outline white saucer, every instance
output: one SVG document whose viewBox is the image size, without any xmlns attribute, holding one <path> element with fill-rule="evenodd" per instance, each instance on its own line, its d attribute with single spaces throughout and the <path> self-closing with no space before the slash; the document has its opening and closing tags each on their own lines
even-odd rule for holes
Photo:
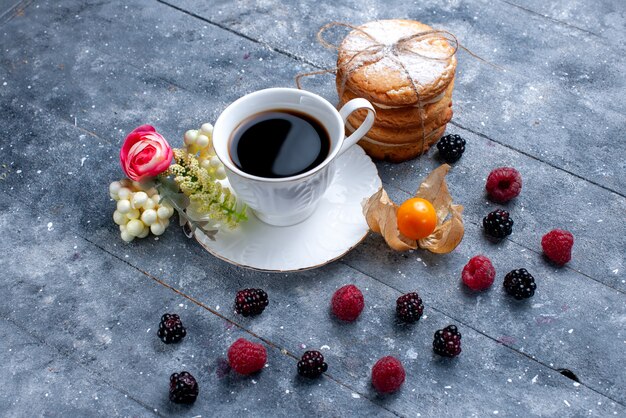
<svg viewBox="0 0 626 418">
<path fill-rule="evenodd" d="M 269 272 L 284 272 L 304 270 L 318 267 L 340 258 L 364 239 L 369 230 L 362 212 L 361 202 L 369 197 L 382 186 L 376 167 L 360 146 L 354 145 L 337 159 L 335 177 L 313 214 L 303 222 L 292 226 L 278 227 L 265 224 L 249 211 L 249 220 L 233 230 L 220 230 L 213 241 L 198 229 L 195 233 L 196 239 L 208 252 L 221 259 L 238 266 Z"/>
</svg>

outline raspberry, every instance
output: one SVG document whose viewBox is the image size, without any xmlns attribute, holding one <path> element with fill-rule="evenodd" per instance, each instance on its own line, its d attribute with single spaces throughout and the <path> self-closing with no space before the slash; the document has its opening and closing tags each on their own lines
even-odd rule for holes
<svg viewBox="0 0 626 418">
<path fill-rule="evenodd" d="M 406 322 L 411 323 L 415 322 L 420 319 L 423 313 L 424 307 L 422 300 L 416 292 L 411 292 L 399 297 L 396 303 L 396 310 L 397 316 L 401 319 Z"/>
<path fill-rule="evenodd" d="M 533 296 L 536 289 L 536 285 L 533 276 L 524 268 L 510 271 L 505 277 L 503 285 L 507 293 L 519 300 L 529 298 Z"/>
<path fill-rule="evenodd" d="M 318 351 L 306 351 L 297 365 L 297 370 L 299 375 L 306 377 L 313 378 L 319 377 L 323 373 L 327 371 L 328 367 L 324 360 L 323 355 Z"/>
<path fill-rule="evenodd" d="M 512 233 L 512 227 L 514 223 L 513 219 L 510 218 L 509 212 L 499 209 L 491 212 L 483 218 L 483 227 L 485 232 L 492 237 L 500 239 L 504 238 Z"/>
<path fill-rule="evenodd" d="M 438 151 L 443 160 L 449 163 L 453 163 L 460 159 L 465 150 L 466 141 L 459 135 L 455 134 L 449 134 L 440 139 L 440 140 L 437 144 Z"/>
<path fill-rule="evenodd" d="M 199 387 L 194 377 L 189 373 L 185 371 L 179 373 L 175 373 L 170 376 L 170 380 L 169 397 L 172 402 L 189 404 L 195 402 L 199 392 Z"/>
<path fill-rule="evenodd" d="M 543 251 L 547 258 L 556 264 L 562 266 L 571 260 L 571 252 L 574 242 L 574 236 L 568 231 L 559 229 L 555 229 L 544 235 L 541 242 Z"/>
<path fill-rule="evenodd" d="M 186 330 L 177 314 L 169 314 L 167 313 L 162 316 L 157 333 L 158 336 L 165 344 L 176 343 L 182 340 L 186 335 Z"/>
<path fill-rule="evenodd" d="M 266 348 L 262 345 L 253 343 L 243 338 L 240 338 L 231 345 L 227 353 L 230 366 L 238 373 L 244 375 L 248 375 L 256 372 L 262 369 L 265 365 L 267 358 Z"/>
<path fill-rule="evenodd" d="M 455 357 L 461 353 L 461 335 L 458 331 L 456 325 L 449 325 L 448 327 L 439 330 L 434 334 L 433 349 L 436 354 L 447 357 Z"/>
<path fill-rule="evenodd" d="M 391 393 L 396 391 L 400 388 L 404 381 L 406 376 L 404 368 L 399 360 L 391 356 L 387 356 L 380 359 L 372 368 L 372 383 L 376 390 L 382 393 Z"/>
<path fill-rule="evenodd" d="M 266 292 L 261 289 L 244 289 L 237 292 L 235 300 L 235 312 L 244 316 L 244 317 L 261 314 L 269 302 Z"/>
<path fill-rule="evenodd" d="M 516 197 L 520 194 L 522 187 L 522 179 L 520 174 L 516 169 L 509 167 L 503 167 L 492 170 L 487 179 L 486 186 L 487 193 L 493 201 L 504 203 Z"/>
<path fill-rule="evenodd" d="M 472 258 L 465 266 L 462 271 L 462 281 L 471 289 L 477 291 L 486 290 L 493 284 L 496 274 L 495 269 L 489 259 L 481 254 Z"/>
<path fill-rule="evenodd" d="M 344 321 L 353 321 L 358 318 L 364 307 L 364 300 L 363 295 L 357 287 L 353 285 L 346 285 L 337 290 L 333 295 L 331 303 L 332 305 L 332 311 L 335 316 Z"/>
</svg>

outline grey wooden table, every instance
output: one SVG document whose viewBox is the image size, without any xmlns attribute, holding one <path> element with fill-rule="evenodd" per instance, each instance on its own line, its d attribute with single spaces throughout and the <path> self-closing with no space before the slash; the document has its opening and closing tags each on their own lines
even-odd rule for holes
<svg viewBox="0 0 626 418">
<path fill-rule="evenodd" d="M 0 0 L 0 219 L 1 231 L 0 369 L 4 378 L 0 406 L 2 416 L 354 416 L 626 416 L 626 166 L 625 3 L 620 0 L 516 0 L 392 1 L 378 0 L 256 1 L 138 0 L 134 2 L 82 0 Z M 111 217 L 114 205 L 107 195 L 107 183 L 121 177 L 117 154 L 126 133 L 142 123 L 152 123 L 175 145 L 184 131 L 216 118 L 226 105 L 242 95 L 265 87 L 292 86 L 295 74 L 333 66 L 335 57 L 316 43 L 315 34 L 321 25 L 336 20 L 357 24 L 391 16 L 413 18 L 453 32 L 474 52 L 507 69 L 500 72 L 460 51 L 454 101 L 455 116 L 447 131 L 462 135 L 469 144 L 448 178 L 454 199 L 465 206 L 466 235 L 461 245 L 450 255 L 438 256 L 419 251 L 400 255 L 389 250 L 379 236 L 371 236 L 341 260 L 311 272 L 275 275 L 250 272 L 217 260 L 173 226 L 162 236 L 124 244 Z M 522 196 L 505 206 L 515 219 L 514 234 L 499 244 L 490 243 L 481 232 L 481 218 L 496 207 L 484 197 L 484 182 L 491 168 L 508 165 L 518 167 L 525 181 Z M 385 187 L 396 201 L 408 197 L 438 161 L 432 151 L 425 158 L 401 164 L 377 164 Z M 225 364 L 226 349 L 239 336 L 264 343 L 268 349 L 268 367 L 253 377 L 237 377 Z M 396 355 L 406 366 L 407 380 L 400 392 L 390 396 L 378 396 L 370 385 L 370 366 L 383 355 Z M 330 294 L 345 283 L 356 283 L 365 293 L 366 309 L 356 324 L 337 323 L 328 313 Z M 555 268 L 541 257 L 540 236 L 557 226 L 572 231 L 576 238 L 573 259 L 565 268 Z M 492 290 L 477 295 L 466 290 L 459 279 L 462 266 L 478 252 L 491 257 L 498 275 Z M 525 266 L 537 278 L 538 294 L 526 303 L 513 302 L 500 288 L 505 272 Z M 271 297 L 270 307 L 258 318 L 246 319 L 231 312 L 235 291 L 245 287 L 262 287 Z M 200 396 L 192 407 L 172 405 L 167 398 L 168 376 L 187 369 L 199 380 Z M 447 324 L 456 324 L 463 335 L 463 354 L 449 361 L 431 354 L 432 333 Z M 415 326 L 399 326 L 394 319 L 395 298 L 416 289 L 427 304 L 424 317 Z M 330 371 L 318 381 L 304 381 L 296 375 L 296 359 L 307 349 L 322 349 Z M 180 345 L 163 345 L 155 334 L 161 313 L 179 312 L 189 332 Z M 336 102 L 332 76 L 307 80 L 307 88 Z M 579 376 L 579 384 L 558 371 L 567 368 Z"/>
</svg>

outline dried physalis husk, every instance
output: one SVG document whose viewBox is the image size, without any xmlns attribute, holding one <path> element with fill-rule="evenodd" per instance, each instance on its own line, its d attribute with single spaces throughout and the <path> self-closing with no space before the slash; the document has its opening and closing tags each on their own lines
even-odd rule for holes
<svg viewBox="0 0 626 418">
<path fill-rule="evenodd" d="M 371 230 L 382 235 L 389 246 L 398 251 L 406 251 L 412 249 L 421 248 L 439 254 L 449 253 L 456 248 L 463 238 L 464 230 L 462 216 L 463 206 L 454 204 L 446 183 L 445 178 L 450 168 L 446 163 L 431 172 L 420 186 L 415 196 L 430 201 L 437 212 L 438 223 L 433 233 L 427 237 L 418 241 L 413 240 L 400 233 L 397 226 L 397 212 L 398 206 L 392 202 L 386 192 L 382 188 L 366 201 L 363 209 L 366 220 Z"/>
</svg>

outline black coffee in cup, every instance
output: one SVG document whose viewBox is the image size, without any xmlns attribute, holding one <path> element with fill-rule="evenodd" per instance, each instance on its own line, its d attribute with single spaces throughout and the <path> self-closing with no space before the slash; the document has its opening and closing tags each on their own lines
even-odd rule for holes
<svg viewBox="0 0 626 418">
<path fill-rule="evenodd" d="M 331 145 L 329 133 L 321 123 L 309 115 L 290 109 L 278 109 L 261 112 L 249 117 L 239 124 L 230 137 L 229 152 L 232 161 L 241 171 L 255 176 L 269 178 L 281 178 L 295 176 L 306 172 L 321 164 L 329 154 Z"/>
</svg>

